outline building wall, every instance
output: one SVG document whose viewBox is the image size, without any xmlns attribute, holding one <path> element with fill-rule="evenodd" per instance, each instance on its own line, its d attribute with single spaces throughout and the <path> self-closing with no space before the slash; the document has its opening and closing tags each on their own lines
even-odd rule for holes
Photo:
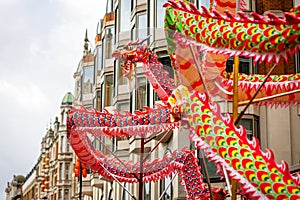
<svg viewBox="0 0 300 200">
<path fill-rule="evenodd" d="M 36 168 L 34 167 L 30 173 L 26 176 L 26 180 L 22 186 L 22 200 L 29 200 L 36 199 L 36 189 L 37 191 L 36 184 Z"/>
</svg>

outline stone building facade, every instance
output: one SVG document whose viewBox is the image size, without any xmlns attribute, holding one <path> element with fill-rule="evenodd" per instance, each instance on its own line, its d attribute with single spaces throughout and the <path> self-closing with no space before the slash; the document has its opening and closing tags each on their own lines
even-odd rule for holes
<svg viewBox="0 0 300 200">
<path fill-rule="evenodd" d="M 22 195 L 22 186 L 25 181 L 25 177 L 22 175 L 14 175 L 12 181 L 7 183 L 7 186 L 5 190 L 6 194 L 6 200 L 16 200 L 21 199 Z"/>
</svg>

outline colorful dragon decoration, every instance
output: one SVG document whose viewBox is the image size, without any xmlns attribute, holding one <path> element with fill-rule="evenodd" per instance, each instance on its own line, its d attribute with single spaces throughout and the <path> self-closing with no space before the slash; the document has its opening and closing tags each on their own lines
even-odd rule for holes
<svg viewBox="0 0 300 200">
<path fill-rule="evenodd" d="M 198 70 L 195 63 L 198 63 L 199 67 L 203 71 L 203 75 L 211 93 L 228 100 L 232 100 L 233 84 L 233 75 L 225 72 L 226 62 L 229 56 L 239 56 L 253 57 L 255 62 L 260 61 L 264 61 L 271 62 L 272 60 L 278 63 L 281 59 L 288 60 L 288 57 L 296 53 L 299 48 L 299 42 L 298 40 L 300 32 L 298 9 L 294 9 L 292 13 L 285 13 L 282 19 L 270 13 L 266 16 L 261 16 L 253 12 L 249 18 L 244 12 L 237 12 L 238 18 L 230 12 L 226 11 L 224 16 L 216 10 L 208 12 L 204 6 L 202 13 L 195 8 L 194 4 L 181 2 L 169 1 L 165 6 L 167 7 L 166 22 L 166 32 L 169 49 L 172 58 L 175 63 L 177 73 L 182 82 L 180 83 L 200 92 L 203 92 L 201 77 L 196 76 Z M 267 82 L 262 88 L 256 98 L 261 100 L 259 105 L 284 105 L 299 104 L 300 97 L 299 92 L 300 86 L 299 82 L 300 78 L 299 74 L 291 74 L 278 76 L 274 75 L 269 77 Z M 239 77 L 239 101 L 245 101 L 249 100 L 263 80 L 266 75 L 249 75 L 241 74 Z M 202 58 L 197 53 L 197 58 L 194 59 L 191 52 L 185 49 L 190 45 L 193 47 L 196 53 L 202 52 Z M 283 96 L 275 98 L 269 98 L 280 94 L 287 94 Z M 294 93 L 296 89 L 299 93 Z M 217 59 L 223 56 L 225 58 Z"/>
<path fill-rule="evenodd" d="M 170 155 L 158 160 L 144 162 L 141 170 L 140 162 L 133 164 L 129 162 L 123 163 L 109 156 L 94 148 L 89 135 L 111 137 L 141 136 L 146 137 L 155 132 L 161 132 L 171 130 L 187 123 L 191 131 L 190 139 L 196 142 L 196 146 L 204 151 L 209 159 L 222 166 L 229 172 L 229 176 L 240 183 L 243 191 L 249 198 L 264 199 L 300 199 L 300 179 L 291 176 L 286 163 L 276 164 L 272 150 L 262 151 L 256 138 L 249 140 L 243 127 L 236 128 L 230 116 L 221 116 L 219 106 L 211 101 L 213 97 L 218 96 L 230 101 L 232 90 L 232 75 L 224 72 L 225 66 L 224 60 L 230 55 L 240 55 L 252 57 L 257 61 L 280 61 L 295 53 L 299 49 L 300 19 L 296 8 L 292 13 L 285 13 L 283 19 L 270 14 L 263 16 L 253 13 L 251 18 L 238 11 L 238 17 L 227 11 L 221 13 L 215 10 L 223 1 L 215 1 L 210 12 L 205 9 L 201 12 L 191 3 L 170 0 L 166 5 L 166 33 L 170 55 L 180 87 L 175 82 L 163 68 L 162 64 L 158 62 L 158 57 L 148 47 L 138 40 L 125 46 L 123 50 L 115 52 L 114 56 L 126 60 L 122 70 L 126 76 L 130 76 L 134 71 L 135 62 L 142 62 L 144 73 L 164 104 L 151 108 L 145 107 L 145 111 L 135 111 L 134 114 L 127 112 L 123 114 L 117 111 L 109 112 L 105 109 L 100 112 L 95 110 L 89 111 L 82 107 L 72 109 L 68 115 L 68 136 L 70 143 L 77 155 L 89 168 L 107 178 L 125 182 L 137 182 L 142 172 L 144 182 L 157 181 L 171 175 L 175 171 L 179 172 L 187 194 L 187 199 L 209 199 L 209 189 L 203 181 L 197 161 L 192 151 L 185 149 L 175 151 Z M 300 99 L 299 94 L 289 94 L 294 90 L 299 90 L 299 74 L 288 75 L 270 76 L 257 98 L 265 98 L 273 94 L 286 93 L 287 97 L 262 100 L 259 105 L 271 104 L 278 105 L 287 105 L 298 104 Z M 241 75 L 239 85 L 240 101 L 250 100 L 254 90 L 258 88 L 264 78 L 264 75 Z M 214 197 L 225 200 L 225 192 L 221 189 L 213 189 Z M 219 54 L 224 55 L 221 60 L 216 59 Z"/>
</svg>

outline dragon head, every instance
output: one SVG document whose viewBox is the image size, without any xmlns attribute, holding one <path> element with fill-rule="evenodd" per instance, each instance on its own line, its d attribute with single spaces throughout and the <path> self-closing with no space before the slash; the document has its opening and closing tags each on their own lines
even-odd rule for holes
<svg viewBox="0 0 300 200">
<path fill-rule="evenodd" d="M 133 72 L 134 70 L 134 64 L 139 62 L 146 63 L 149 61 L 150 56 L 152 53 L 149 48 L 147 44 L 142 44 L 149 39 L 150 35 L 149 36 L 142 40 L 138 39 L 135 41 L 130 42 L 124 45 L 124 46 L 121 50 L 117 49 L 117 50 L 113 52 L 112 56 L 120 59 L 123 61 L 121 65 L 122 65 L 122 70 L 123 76 L 129 77 Z"/>
</svg>

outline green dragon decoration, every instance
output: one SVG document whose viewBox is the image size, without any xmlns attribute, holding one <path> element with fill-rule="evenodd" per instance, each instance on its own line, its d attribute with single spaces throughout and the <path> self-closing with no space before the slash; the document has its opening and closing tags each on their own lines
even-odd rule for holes
<svg viewBox="0 0 300 200">
<path fill-rule="evenodd" d="M 233 86 L 233 78 L 231 74 L 225 72 L 226 62 L 229 56 L 238 56 L 253 57 L 255 62 L 259 61 L 278 62 L 283 59 L 287 61 L 288 57 L 294 55 L 299 48 L 300 27 L 298 9 L 294 9 L 292 13 L 284 13 L 284 17 L 280 18 L 270 13 L 266 16 L 261 16 L 255 13 L 251 14 L 252 18 L 247 16 L 242 12 L 237 12 L 239 16 L 235 17 L 232 13 L 226 11 L 224 16 L 214 9 L 209 13 L 204 6 L 202 14 L 192 3 L 177 2 L 172 0 L 165 4 L 167 12 L 166 13 L 165 26 L 169 52 L 181 83 L 182 84 L 200 92 L 204 92 L 201 79 L 197 71 L 196 62 L 204 73 L 205 82 L 208 86 L 211 93 L 227 100 L 232 100 Z M 279 105 L 283 106 L 299 104 L 300 100 L 300 78 L 299 74 L 291 74 L 289 75 L 271 76 L 259 92 L 256 98 L 261 99 L 260 105 Z M 240 74 L 239 89 L 239 101 L 243 102 L 249 100 L 265 77 L 264 75 L 248 75 Z M 191 52 L 186 50 L 189 45 L 193 46 L 196 52 L 200 52 L 202 56 L 196 55 L 197 59 L 194 59 Z M 277 98 L 269 98 L 280 94 L 286 94 L 285 96 Z M 220 57 L 224 58 L 220 60 L 215 60 Z"/>
<path fill-rule="evenodd" d="M 221 53 L 230 56 L 240 56 L 253 57 L 255 62 L 260 61 L 274 61 L 278 63 L 281 59 L 288 60 L 288 56 L 292 56 L 299 49 L 300 27 L 300 19 L 298 15 L 298 9 L 294 9 L 293 13 L 284 13 L 284 17 L 280 18 L 270 13 L 266 17 L 253 13 L 250 18 L 242 12 L 237 12 L 237 16 L 225 10 L 225 16 L 213 9 L 209 12 L 202 6 L 202 13 L 191 3 L 170 0 L 165 4 L 166 10 L 165 26 L 169 52 L 181 83 L 185 85 L 174 90 L 169 102 L 178 110 L 182 112 L 183 118 L 188 120 L 192 134 L 191 140 L 196 141 L 198 148 L 203 149 L 208 157 L 216 163 L 225 167 L 231 177 L 242 184 L 243 189 L 251 198 L 264 199 L 300 199 L 300 181 L 289 174 L 288 165 L 284 162 L 280 165 L 275 162 L 272 151 L 263 152 L 260 148 L 258 140 L 254 138 L 250 141 L 246 136 L 246 130 L 242 127 L 237 130 L 230 116 L 223 117 L 217 105 L 209 103 L 211 95 L 217 86 L 210 84 L 209 79 L 219 83 L 228 91 L 232 92 L 232 75 L 226 73 L 224 59 L 217 63 L 214 59 L 200 60 L 208 53 L 214 53 L 219 57 Z M 259 93 L 262 98 L 275 94 L 289 92 L 299 89 L 299 74 L 289 75 L 271 76 Z M 254 90 L 258 88 L 265 76 L 261 75 L 240 75 L 239 90 L 239 100 L 250 100 Z M 287 105 L 299 104 L 299 94 L 287 94 L 286 97 L 263 101 L 259 105 Z M 228 94 L 220 94 L 221 91 L 217 89 L 216 95 L 229 99 Z M 201 54 L 193 55 L 193 50 Z M 199 74 L 202 69 L 203 77 Z M 206 85 L 206 90 L 202 85 Z"/>
</svg>

